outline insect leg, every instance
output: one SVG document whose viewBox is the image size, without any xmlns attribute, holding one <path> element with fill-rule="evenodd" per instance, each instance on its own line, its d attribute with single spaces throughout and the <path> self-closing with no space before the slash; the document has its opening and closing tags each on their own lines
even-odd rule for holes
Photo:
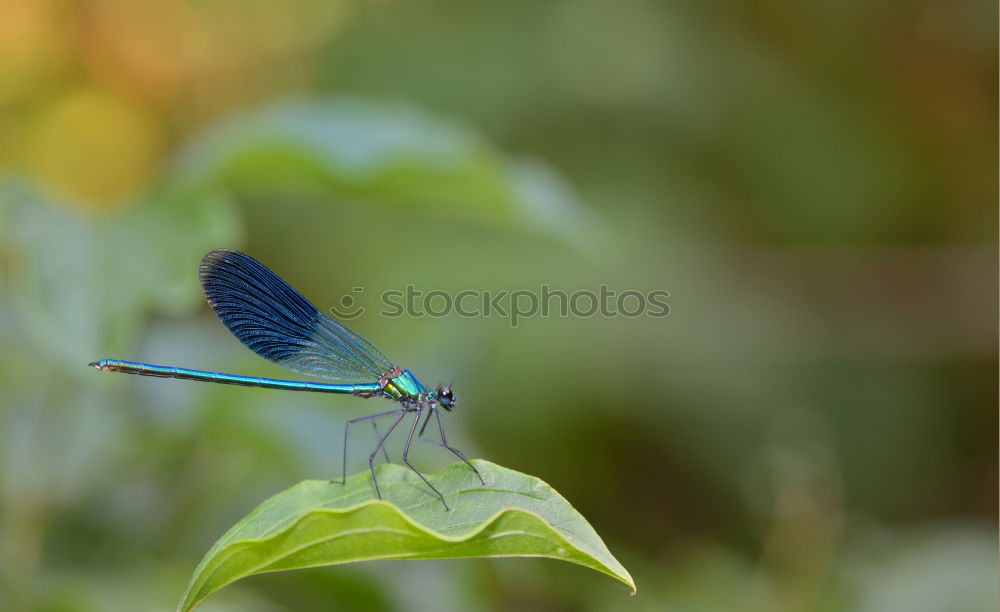
<svg viewBox="0 0 1000 612">
<path fill-rule="evenodd" d="M 462 452 L 448 444 L 443 425 L 438 410 L 432 407 L 431 411 L 437 422 L 440 434 L 441 441 L 437 441 L 423 436 L 423 432 L 426 428 L 430 420 L 431 414 L 429 412 L 419 435 L 420 440 L 444 447 L 450 451 L 468 465 L 473 472 L 478 476 L 482 484 L 486 483 L 479 472 Z"/>
<path fill-rule="evenodd" d="M 375 419 L 384 416 L 401 413 L 403 409 L 395 409 L 350 420 L 346 422 L 344 430 L 344 436 L 342 462 L 343 467 L 341 484 L 346 484 L 346 472 L 347 444 L 349 427 L 356 423 Z"/>
<path fill-rule="evenodd" d="M 405 417 L 406 411 L 400 408 L 398 416 L 394 422 L 389 427 L 384 435 L 379 439 L 378 443 L 371 453 L 368 462 L 376 492 L 378 498 L 382 499 L 381 493 L 378 484 L 374 469 L 373 463 L 375 457 L 387 438 L 401 421 Z M 405 460 L 405 449 L 404 451 L 404 462 Z"/>
<path fill-rule="evenodd" d="M 375 420 L 371 421 L 376 436 L 376 440 L 381 439 L 381 434 L 378 428 Z M 391 463 L 390 459 L 387 452 L 387 450 L 383 445 L 382 449 L 383 455 L 385 459 L 386 463 Z"/>
<path fill-rule="evenodd" d="M 419 407 L 416 411 L 415 419 L 411 427 L 404 446 L 403 453 L 403 462 L 420 477 L 440 499 L 446 511 L 450 510 L 443 495 L 408 461 L 408 451 L 418 424 L 423 408 Z"/>
</svg>

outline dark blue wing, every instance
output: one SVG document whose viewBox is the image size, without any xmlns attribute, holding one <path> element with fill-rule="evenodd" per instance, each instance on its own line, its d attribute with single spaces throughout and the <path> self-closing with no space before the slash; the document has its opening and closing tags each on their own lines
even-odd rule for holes
<svg viewBox="0 0 1000 612">
<path fill-rule="evenodd" d="M 200 279 L 207 300 L 218 317 L 241 342 L 258 354 L 290 370 L 306 375 L 342 382 L 374 381 L 393 368 L 391 362 L 374 346 L 339 322 L 319 310 L 296 290 L 264 265 L 249 256 L 234 250 L 218 249 L 207 254 L 200 264 Z"/>
</svg>

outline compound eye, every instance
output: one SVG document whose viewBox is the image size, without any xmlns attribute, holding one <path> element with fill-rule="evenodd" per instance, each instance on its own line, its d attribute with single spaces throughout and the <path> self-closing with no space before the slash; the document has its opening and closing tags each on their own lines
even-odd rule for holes
<svg viewBox="0 0 1000 612">
<path fill-rule="evenodd" d="M 455 398 L 450 386 L 442 386 L 437 389 L 437 399 L 441 406 L 447 410 L 449 410 L 455 405 Z"/>
</svg>

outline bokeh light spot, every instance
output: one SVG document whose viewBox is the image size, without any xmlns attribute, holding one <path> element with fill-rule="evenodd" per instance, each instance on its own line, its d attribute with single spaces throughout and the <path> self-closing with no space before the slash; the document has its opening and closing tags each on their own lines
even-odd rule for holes
<svg viewBox="0 0 1000 612">
<path fill-rule="evenodd" d="M 59 99 L 42 113 L 30 138 L 27 170 L 40 184 L 85 210 L 99 212 L 121 207 L 148 185 L 162 156 L 164 148 L 162 129 L 156 115 L 111 93 L 94 89 L 74 91 Z"/>
</svg>

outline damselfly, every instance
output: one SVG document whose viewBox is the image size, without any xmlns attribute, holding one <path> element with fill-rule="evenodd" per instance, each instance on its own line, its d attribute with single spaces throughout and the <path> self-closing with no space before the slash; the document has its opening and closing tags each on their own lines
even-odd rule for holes
<svg viewBox="0 0 1000 612">
<path fill-rule="evenodd" d="M 322 312 L 280 277 L 252 257 L 234 250 L 218 249 L 207 254 L 200 264 L 200 279 L 206 299 L 217 316 L 240 341 L 257 354 L 294 372 L 336 382 L 310 382 L 243 376 L 117 360 L 105 359 L 89 364 L 100 370 L 140 375 L 286 390 L 344 394 L 365 398 L 381 397 L 398 402 L 396 408 L 347 421 L 344 430 L 342 483 L 346 482 L 347 439 L 350 426 L 370 420 L 378 438 L 368 460 L 377 497 L 381 497 L 373 462 L 380 450 L 387 456 L 384 446 L 386 439 L 408 415 L 414 416 L 402 450 L 403 462 L 415 472 L 449 509 L 444 497 L 410 462 L 408 456 L 412 440 L 422 416 L 426 415 L 418 433 L 418 439 L 444 447 L 461 459 L 483 481 L 478 471 L 460 451 L 448 444 L 439 409 L 451 411 L 458 401 L 449 384 L 429 390 L 408 370 L 395 365 L 377 348 L 332 317 Z M 380 434 L 374 419 L 395 416 L 385 433 Z M 441 440 L 423 436 L 432 418 L 436 423 Z"/>
</svg>

